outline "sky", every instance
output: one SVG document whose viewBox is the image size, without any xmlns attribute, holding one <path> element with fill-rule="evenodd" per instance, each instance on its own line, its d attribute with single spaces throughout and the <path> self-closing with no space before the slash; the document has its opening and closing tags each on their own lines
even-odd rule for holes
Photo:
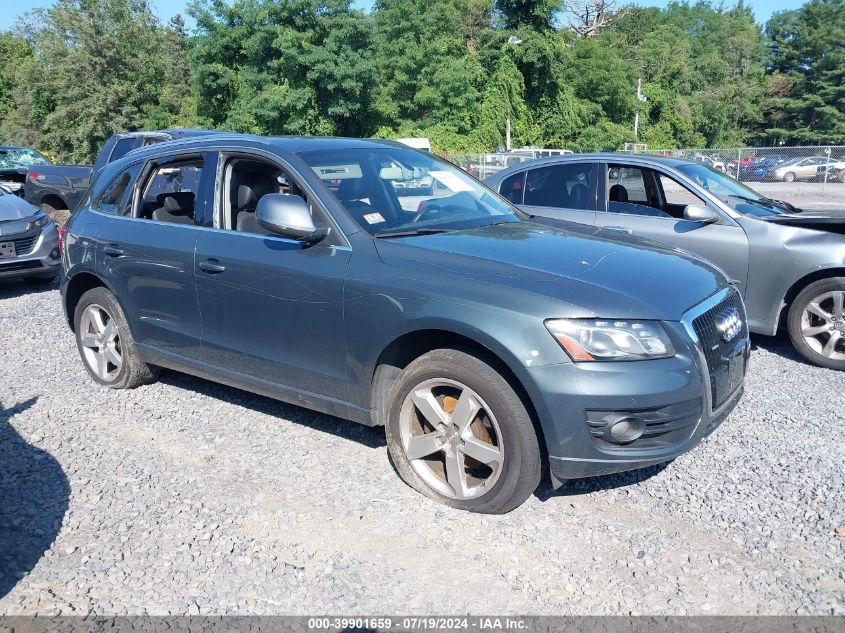
<svg viewBox="0 0 845 633">
<path fill-rule="evenodd" d="M 46 7 L 52 4 L 52 0 L 0 0 L 0 5 L 5 5 L 8 9 L 0 12 L 0 30 L 4 30 L 13 26 L 19 16 L 31 9 L 38 7 Z M 746 0 L 746 4 L 751 6 L 758 22 L 765 23 L 772 14 L 777 11 L 798 8 L 803 4 L 803 0 Z M 150 4 L 164 21 L 178 13 L 184 14 L 189 0 L 151 0 Z M 633 4 L 643 6 L 665 7 L 670 0 L 622 0 L 621 4 Z M 373 0 L 353 0 L 355 5 L 364 9 L 370 9 Z M 734 4 L 733 0 L 729 0 L 725 3 L 729 5 Z M 8 10 L 9 5 L 14 6 L 14 10 Z M 188 19 L 188 26 L 192 25 Z"/>
</svg>

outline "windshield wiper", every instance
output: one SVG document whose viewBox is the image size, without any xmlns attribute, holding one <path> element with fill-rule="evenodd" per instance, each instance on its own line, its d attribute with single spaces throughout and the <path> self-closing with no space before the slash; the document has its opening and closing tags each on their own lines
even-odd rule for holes
<svg viewBox="0 0 845 633">
<path fill-rule="evenodd" d="M 794 206 L 787 202 L 778 200 L 771 199 L 766 197 L 762 197 L 758 199 L 736 194 L 728 194 L 730 197 L 753 204 L 773 206 L 794 213 L 801 213 L 803 210 Z"/>
<path fill-rule="evenodd" d="M 373 233 L 374 237 L 379 238 L 400 237 L 435 234 L 448 232 L 458 229 L 451 229 L 431 227 L 421 227 L 421 228 L 390 231 L 384 231 Z"/>
</svg>

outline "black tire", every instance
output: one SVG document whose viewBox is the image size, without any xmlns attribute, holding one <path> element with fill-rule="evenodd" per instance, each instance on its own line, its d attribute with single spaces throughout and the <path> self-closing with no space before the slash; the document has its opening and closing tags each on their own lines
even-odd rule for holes
<svg viewBox="0 0 845 633">
<path fill-rule="evenodd" d="M 541 478 L 541 455 L 536 432 L 531 417 L 522 401 L 509 383 L 492 367 L 475 356 L 453 349 L 439 349 L 424 354 L 412 362 L 399 374 L 386 399 L 386 433 L 388 450 L 400 477 L 411 487 L 430 498 L 452 507 L 473 512 L 495 514 L 507 513 L 522 504 L 538 486 Z M 495 482 L 488 491 L 475 498 L 456 499 L 443 495 L 428 484 L 418 475 L 407 456 L 401 440 L 400 413 L 406 398 L 411 391 L 426 381 L 441 379 L 457 381 L 471 389 L 482 398 L 497 420 L 502 437 L 503 455 L 501 469 Z"/>
<path fill-rule="evenodd" d="M 25 277 L 25 282 L 32 285 L 41 286 L 46 286 L 52 284 L 58 275 L 55 274 L 50 276 L 35 276 Z"/>
<path fill-rule="evenodd" d="M 133 338 L 123 311 L 111 292 L 105 287 L 96 287 L 84 293 L 78 302 L 74 312 L 74 328 L 77 345 L 83 365 L 93 380 L 99 384 L 114 389 L 130 389 L 155 381 L 158 376 L 158 368 L 148 365 L 140 359 L 136 351 Z M 83 314 L 91 305 L 100 306 L 116 324 L 122 360 L 121 366 L 114 376 L 104 379 L 97 375 L 86 359 L 82 339 L 83 334 L 81 326 Z"/>
<path fill-rule="evenodd" d="M 788 315 L 788 329 L 791 340 L 796 350 L 807 360 L 813 364 L 835 370 L 845 371 L 845 359 L 829 358 L 810 346 L 802 333 L 802 320 L 806 307 L 817 298 L 827 293 L 836 292 L 845 292 L 845 277 L 834 277 L 817 281 L 809 285 L 801 291 L 791 304 Z M 844 329 L 842 314 L 839 316 L 832 326 Z M 845 345 L 845 338 L 838 344 L 840 351 Z"/>
<path fill-rule="evenodd" d="M 791 172 L 787 172 L 784 177 L 784 181 L 790 183 L 795 181 L 796 177 L 795 173 Z"/>
</svg>

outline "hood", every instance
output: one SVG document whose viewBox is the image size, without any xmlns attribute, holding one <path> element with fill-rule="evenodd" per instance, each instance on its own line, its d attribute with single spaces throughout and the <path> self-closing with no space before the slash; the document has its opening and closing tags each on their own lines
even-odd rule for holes
<svg viewBox="0 0 845 633">
<path fill-rule="evenodd" d="M 800 213 L 792 213 L 766 217 L 765 220 L 771 223 L 798 227 L 841 234 L 845 234 L 845 209 L 818 210 L 810 209 L 805 209 Z"/>
<path fill-rule="evenodd" d="M 714 267 L 688 253 L 649 241 L 601 229 L 564 222 L 555 222 L 555 226 L 530 222 L 511 222 L 477 228 L 438 234 L 376 240 L 376 248 L 386 264 L 451 275 L 538 294 L 576 307 L 582 314 L 605 318 L 626 318 L 679 320 L 685 311 L 728 285 L 725 276 Z"/>
<path fill-rule="evenodd" d="M 38 212 L 37 208 L 18 196 L 9 194 L 0 195 L 0 223 L 9 221 L 13 221 L 31 217 Z"/>
</svg>

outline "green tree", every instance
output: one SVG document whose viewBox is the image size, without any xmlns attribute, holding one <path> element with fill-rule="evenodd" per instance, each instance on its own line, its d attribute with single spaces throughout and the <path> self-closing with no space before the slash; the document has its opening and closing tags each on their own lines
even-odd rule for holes
<svg viewBox="0 0 845 633">
<path fill-rule="evenodd" d="M 199 32 L 194 51 L 197 115 L 208 124 L 233 130 L 266 134 L 326 134 L 367 135 L 373 128 L 371 94 L 376 82 L 376 69 L 373 57 L 371 26 L 367 15 L 351 9 L 347 0 L 320 2 L 313 0 L 239 0 L 231 5 L 222 0 L 208 0 L 192 4 L 190 12 L 196 19 Z"/>
<path fill-rule="evenodd" d="M 767 120 L 772 123 L 762 132 L 769 142 L 783 141 L 793 143 L 845 143 L 845 0 L 810 0 L 799 9 L 776 13 L 767 24 L 766 31 L 771 41 L 770 77 L 764 107 Z"/>
</svg>

